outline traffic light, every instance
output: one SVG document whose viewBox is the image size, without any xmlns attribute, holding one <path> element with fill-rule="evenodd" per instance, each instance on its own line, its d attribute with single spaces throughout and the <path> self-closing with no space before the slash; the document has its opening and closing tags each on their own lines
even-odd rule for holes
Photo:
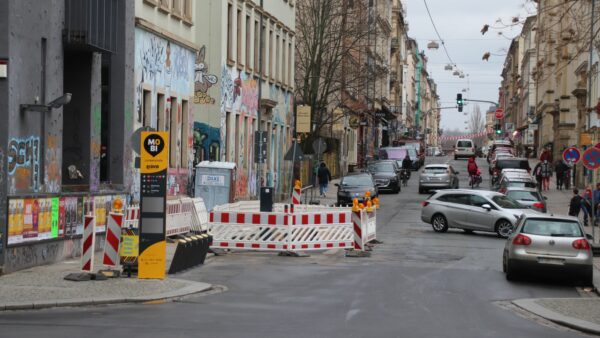
<svg viewBox="0 0 600 338">
<path fill-rule="evenodd" d="M 463 106 L 464 102 L 461 93 L 457 93 L 456 101 L 457 101 L 458 108 L 458 112 L 462 112 L 463 110 Z"/>
<path fill-rule="evenodd" d="M 499 135 L 503 132 L 502 131 L 501 124 L 496 124 L 495 127 L 495 133 Z"/>
</svg>

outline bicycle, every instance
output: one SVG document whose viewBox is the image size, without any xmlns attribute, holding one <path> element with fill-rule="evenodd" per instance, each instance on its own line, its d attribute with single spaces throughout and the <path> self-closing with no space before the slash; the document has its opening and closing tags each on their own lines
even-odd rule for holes
<svg viewBox="0 0 600 338">
<path fill-rule="evenodd" d="M 408 184 L 409 174 L 407 170 L 408 169 L 402 169 L 401 173 L 401 177 L 402 185 L 403 187 L 407 187 Z"/>
<path fill-rule="evenodd" d="M 474 174 L 470 174 L 470 180 L 469 185 L 471 188 L 478 187 L 482 181 L 481 175 Z"/>
</svg>

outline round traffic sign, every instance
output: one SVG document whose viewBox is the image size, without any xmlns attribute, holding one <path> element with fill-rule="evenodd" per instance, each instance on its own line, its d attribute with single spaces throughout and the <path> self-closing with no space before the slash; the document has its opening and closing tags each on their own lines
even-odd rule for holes
<svg viewBox="0 0 600 338">
<path fill-rule="evenodd" d="M 592 170 L 596 170 L 594 169 L 600 168 L 600 149 L 595 147 L 589 147 L 583 154 L 582 161 L 584 166 L 589 169 Z"/>
<path fill-rule="evenodd" d="M 581 154 L 579 150 L 577 148 L 573 147 L 568 147 L 563 153 L 563 157 L 564 161 L 573 164 L 575 164 L 579 162 L 581 158 Z"/>
<path fill-rule="evenodd" d="M 497 119 L 503 119 L 504 115 L 503 110 L 502 108 L 498 108 L 495 113 L 496 120 Z"/>
</svg>

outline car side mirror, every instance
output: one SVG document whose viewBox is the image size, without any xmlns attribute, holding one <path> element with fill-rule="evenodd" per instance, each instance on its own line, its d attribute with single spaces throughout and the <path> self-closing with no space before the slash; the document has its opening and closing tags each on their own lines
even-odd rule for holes
<svg viewBox="0 0 600 338">
<path fill-rule="evenodd" d="M 456 176 L 457 175 L 461 173 L 459 171 L 455 171 Z"/>
<path fill-rule="evenodd" d="M 340 184 L 339 183 L 335 183 L 334 186 L 339 187 L 340 187 Z"/>
<path fill-rule="evenodd" d="M 492 208 L 491 205 L 486 203 L 486 204 L 481 205 L 482 208 L 488 211 L 491 211 Z"/>
<path fill-rule="evenodd" d="M 593 236 L 590 234 L 586 234 L 586 238 L 589 240 L 593 240 Z"/>
<path fill-rule="evenodd" d="M 543 196 L 544 201 L 545 200 L 548 200 L 548 197 L 547 196 Z"/>
</svg>

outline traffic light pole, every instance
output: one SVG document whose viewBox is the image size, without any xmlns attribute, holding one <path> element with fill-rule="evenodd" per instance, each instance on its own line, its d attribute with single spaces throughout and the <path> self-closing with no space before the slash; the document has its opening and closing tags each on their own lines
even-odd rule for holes
<svg viewBox="0 0 600 338">
<path fill-rule="evenodd" d="M 489 103 L 494 105 L 498 107 L 500 105 L 497 102 L 485 100 L 466 99 L 463 99 L 463 101 L 478 102 L 485 103 Z"/>
</svg>

